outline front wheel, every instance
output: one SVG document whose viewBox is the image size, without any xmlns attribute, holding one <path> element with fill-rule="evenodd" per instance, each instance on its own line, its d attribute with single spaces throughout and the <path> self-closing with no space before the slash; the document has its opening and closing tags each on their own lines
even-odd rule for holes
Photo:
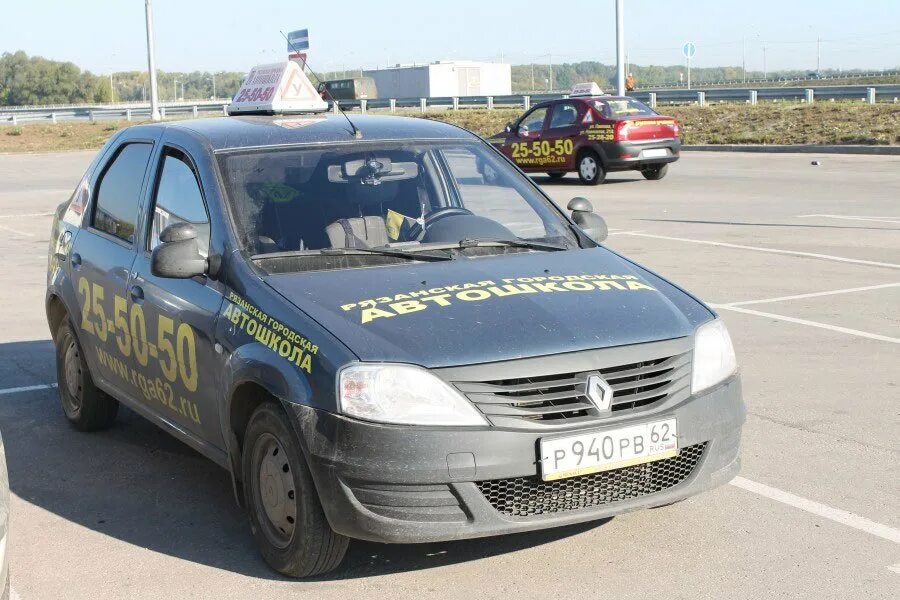
<svg viewBox="0 0 900 600">
<path fill-rule="evenodd" d="M 326 518 L 308 468 L 291 425 L 281 407 L 271 401 L 261 405 L 252 415 L 245 434 L 242 461 L 245 496 L 252 531 L 261 553 L 268 564 L 283 575 L 300 578 L 323 574 L 337 567 L 345 555 L 349 539 L 332 531 Z"/>
<path fill-rule="evenodd" d="M 77 429 L 83 431 L 95 431 L 107 428 L 115 421 L 119 402 L 95 386 L 84 357 L 83 350 L 68 321 L 64 319 L 56 332 L 54 338 L 56 348 L 57 384 L 59 397 L 67 420 Z"/>
<path fill-rule="evenodd" d="M 662 164 L 660 165 L 652 165 L 641 168 L 642 175 L 648 180 L 660 180 L 667 174 L 668 164 Z"/>
<path fill-rule="evenodd" d="M 596 185 L 602 182 L 605 178 L 606 173 L 597 155 L 593 152 L 586 152 L 578 159 L 578 174 L 582 183 L 586 185 Z"/>
</svg>

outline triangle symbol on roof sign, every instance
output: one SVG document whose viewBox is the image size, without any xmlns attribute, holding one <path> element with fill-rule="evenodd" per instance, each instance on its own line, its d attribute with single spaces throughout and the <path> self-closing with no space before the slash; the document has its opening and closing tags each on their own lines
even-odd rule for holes
<svg viewBox="0 0 900 600">
<path fill-rule="evenodd" d="M 290 70 L 281 92 L 281 99 L 285 101 L 320 100 L 322 99 L 316 92 L 306 75 L 299 69 Z"/>
<path fill-rule="evenodd" d="M 588 109 L 582 121 L 582 124 L 589 124 L 594 122 L 594 120 L 592 114 L 592 110 Z"/>
</svg>

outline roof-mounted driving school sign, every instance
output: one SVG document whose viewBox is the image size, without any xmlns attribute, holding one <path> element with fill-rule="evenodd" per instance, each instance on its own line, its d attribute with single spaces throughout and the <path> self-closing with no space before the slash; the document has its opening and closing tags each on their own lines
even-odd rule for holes
<svg viewBox="0 0 900 600">
<path fill-rule="evenodd" d="M 583 96 L 596 96 L 603 95 L 601 88 L 594 82 L 587 82 L 583 83 L 578 83 L 574 85 L 570 93 L 570 97 Z"/>
<path fill-rule="evenodd" d="M 321 98 L 299 64 L 292 61 L 254 66 L 227 108 L 229 114 L 249 113 L 264 114 L 278 114 L 320 112 L 327 111 L 328 105 Z"/>
</svg>

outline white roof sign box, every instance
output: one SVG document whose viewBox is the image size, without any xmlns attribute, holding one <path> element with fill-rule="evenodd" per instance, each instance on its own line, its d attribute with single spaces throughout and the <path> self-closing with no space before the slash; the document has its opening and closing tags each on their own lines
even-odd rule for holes
<svg viewBox="0 0 900 600">
<path fill-rule="evenodd" d="M 584 83 L 579 83 L 574 85 L 570 93 L 570 97 L 581 96 L 595 96 L 604 95 L 601 89 L 596 82 L 588 82 Z"/>
<path fill-rule="evenodd" d="M 228 114 L 254 113 L 259 114 L 280 114 L 327 111 L 328 105 L 322 99 L 298 63 L 291 61 L 254 66 L 228 107 Z"/>
</svg>

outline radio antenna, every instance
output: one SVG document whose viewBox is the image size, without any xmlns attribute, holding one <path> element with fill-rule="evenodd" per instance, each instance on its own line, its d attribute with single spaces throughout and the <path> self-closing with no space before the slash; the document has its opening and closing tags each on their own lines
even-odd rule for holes
<svg viewBox="0 0 900 600">
<path fill-rule="evenodd" d="M 310 67 L 309 70 L 310 74 L 315 78 L 317 84 L 330 98 L 334 106 L 335 105 L 350 125 L 352 135 L 357 139 L 361 139 L 362 135 L 359 129 L 358 129 L 327 87 Z M 297 50 L 283 31 L 279 30 L 282 36 L 284 37 L 292 51 L 299 54 L 299 51 Z M 304 60 L 303 62 L 305 66 L 309 66 L 308 61 Z"/>
</svg>

